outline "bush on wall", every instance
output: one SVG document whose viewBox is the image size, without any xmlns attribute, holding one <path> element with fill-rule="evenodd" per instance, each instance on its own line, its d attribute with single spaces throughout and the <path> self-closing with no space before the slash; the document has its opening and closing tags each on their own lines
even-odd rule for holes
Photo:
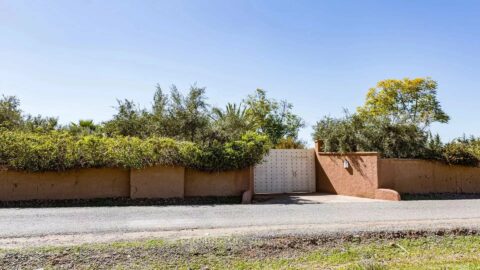
<svg viewBox="0 0 480 270">
<path fill-rule="evenodd" d="M 464 134 L 464 136 L 453 141 L 456 143 L 462 144 L 466 149 L 467 151 L 475 156 L 480 159 L 480 137 L 476 137 L 474 136 L 466 137 Z"/>
<path fill-rule="evenodd" d="M 455 140 L 445 145 L 441 141 L 439 135 L 433 136 L 428 128 L 433 122 L 448 123 L 450 117 L 443 111 L 437 98 L 437 83 L 429 78 L 418 78 L 412 79 L 406 78 L 401 80 L 392 79 L 381 81 L 376 86 L 368 91 L 365 105 L 358 108 L 356 113 L 352 114 L 345 112 L 345 117 L 339 118 L 325 117 L 314 125 L 313 139 L 322 141 L 322 151 L 343 153 L 348 152 L 367 151 L 378 152 L 383 158 L 410 158 L 438 160 L 454 165 L 478 166 L 480 158 L 480 139 L 472 137 L 468 139 L 464 138 Z"/>
<path fill-rule="evenodd" d="M 443 153 L 443 159 L 449 164 L 461 165 L 470 166 L 479 166 L 479 159 L 473 154 L 469 150 L 467 145 L 455 142 L 445 145 Z"/>
<path fill-rule="evenodd" d="M 128 168 L 142 168 L 157 165 L 177 165 L 207 171 L 218 171 L 244 168 L 259 163 L 269 148 L 268 137 L 254 133 L 247 133 L 238 140 L 226 143 L 207 146 L 199 145 L 192 142 L 178 141 L 168 138 L 154 137 L 143 139 L 135 137 L 105 137 L 97 135 L 74 136 L 66 132 L 55 131 L 43 134 L 19 131 L 1 131 L 0 136 L 0 164 L 16 170 L 37 171 L 59 171 L 76 168 L 115 167 Z"/>
<path fill-rule="evenodd" d="M 322 141 L 322 147 L 321 151 L 328 152 L 337 152 L 341 153 L 352 152 L 378 152 L 384 158 L 411 158 L 443 161 L 448 164 L 455 165 L 478 166 L 480 159 L 478 141 L 477 139 L 457 139 L 445 145 L 443 145 L 438 135 L 434 136 L 413 124 L 393 123 L 387 119 L 363 119 L 354 114 L 353 116 L 348 114 L 343 118 L 336 118 L 326 117 L 319 121 L 314 127 L 314 131 L 313 135 L 314 139 Z"/>
<path fill-rule="evenodd" d="M 354 114 L 346 114 L 345 118 L 336 118 L 326 117 L 318 122 L 314 127 L 314 131 L 313 136 L 315 140 L 321 140 L 323 147 L 322 151 L 329 152 L 379 152 L 383 157 L 390 158 L 422 158 L 426 157 L 426 144 L 428 140 L 428 136 L 416 126 L 411 124 L 403 124 L 393 123 L 387 119 L 370 119 L 367 121 Z"/>
</svg>

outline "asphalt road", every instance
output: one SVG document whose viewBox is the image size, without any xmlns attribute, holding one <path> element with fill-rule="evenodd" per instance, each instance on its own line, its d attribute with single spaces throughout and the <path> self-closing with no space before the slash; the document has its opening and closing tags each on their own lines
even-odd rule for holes
<svg viewBox="0 0 480 270">
<path fill-rule="evenodd" d="M 278 232 L 299 233 L 316 233 L 335 231 L 429 229 L 466 227 L 480 229 L 480 200 L 443 200 L 439 201 L 366 202 L 337 203 L 327 204 L 272 204 L 193 206 L 111 207 L 57 208 L 0 209 L 0 246 L 22 239 L 37 239 L 37 241 L 45 241 L 53 237 L 58 240 L 63 236 L 70 236 L 63 241 L 78 240 L 81 235 L 90 235 L 90 239 L 100 239 L 108 234 L 111 239 L 120 239 L 124 236 L 133 235 L 144 237 L 151 235 L 168 235 L 176 237 L 186 237 L 190 235 L 248 233 L 274 234 Z"/>
</svg>

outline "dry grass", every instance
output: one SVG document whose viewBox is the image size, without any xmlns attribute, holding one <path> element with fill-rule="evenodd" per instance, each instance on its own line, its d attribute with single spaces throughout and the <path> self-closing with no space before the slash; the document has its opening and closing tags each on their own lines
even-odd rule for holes
<svg viewBox="0 0 480 270">
<path fill-rule="evenodd" d="M 0 269 L 139 269 L 480 269 L 480 236 L 472 235 L 461 236 L 457 235 L 433 235 L 402 238 L 391 238 L 382 236 L 369 238 L 348 237 L 333 241 L 323 238 L 307 237 L 309 238 L 287 237 L 269 239 L 233 238 L 211 238 L 165 242 L 158 240 L 89 245 L 61 248 L 43 248 L 0 251 Z"/>
</svg>

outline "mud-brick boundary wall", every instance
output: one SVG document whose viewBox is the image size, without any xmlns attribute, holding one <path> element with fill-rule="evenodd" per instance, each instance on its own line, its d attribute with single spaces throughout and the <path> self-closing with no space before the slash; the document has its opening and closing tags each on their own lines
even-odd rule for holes
<svg viewBox="0 0 480 270">
<path fill-rule="evenodd" d="M 316 150 L 316 179 L 317 191 L 321 192 L 387 200 L 400 200 L 400 194 L 458 193 L 480 193 L 480 167 L 474 167 L 450 165 L 437 161 L 410 159 L 381 159 L 378 153 L 347 153 L 343 154 L 319 152 L 319 147 L 317 143 Z"/>
<path fill-rule="evenodd" d="M 6 170 L 0 170 L 0 201 L 41 200 L 86 199 L 123 197 L 138 198 L 178 198 L 204 196 L 241 196 L 253 186 L 253 177 L 251 167 L 241 170 L 209 173 L 189 169 L 182 167 L 155 166 L 139 170 L 114 168 L 98 168 L 78 169 L 61 172 L 25 172 Z"/>
<path fill-rule="evenodd" d="M 379 186 L 396 190 L 401 194 L 415 194 L 438 193 L 480 193 L 480 167 L 475 167 L 454 165 L 450 165 L 437 161 L 433 161 L 409 159 L 381 159 L 379 170 Z"/>
</svg>

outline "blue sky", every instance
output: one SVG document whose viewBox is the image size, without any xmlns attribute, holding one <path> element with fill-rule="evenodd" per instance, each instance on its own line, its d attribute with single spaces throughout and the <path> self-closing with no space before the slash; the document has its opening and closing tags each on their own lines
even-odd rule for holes
<svg viewBox="0 0 480 270">
<path fill-rule="evenodd" d="M 0 0 L 0 93 L 20 97 L 25 112 L 59 117 L 62 123 L 84 119 L 93 119 L 98 122 L 111 118 L 117 98 L 132 99 L 144 106 L 150 106 L 155 84 L 160 83 L 166 90 L 172 83 L 185 90 L 193 83 L 206 87 L 210 103 L 219 106 L 232 101 L 239 101 L 257 88 L 266 89 L 271 97 L 287 100 L 294 104 L 296 113 L 303 117 L 308 126 L 300 133 L 303 139 L 310 141 L 311 125 L 325 115 L 340 116 L 344 107 L 352 111 L 363 102 L 366 91 L 381 79 L 430 76 L 439 82 L 439 97 L 444 109 L 452 118 L 450 125 L 433 125 L 433 130 L 440 133 L 445 140 L 460 136 L 464 133 L 480 135 L 480 49 L 480 1 L 370 1 L 366 0 L 298 1 L 224 0 L 158 1 L 43 1 Z"/>
</svg>

